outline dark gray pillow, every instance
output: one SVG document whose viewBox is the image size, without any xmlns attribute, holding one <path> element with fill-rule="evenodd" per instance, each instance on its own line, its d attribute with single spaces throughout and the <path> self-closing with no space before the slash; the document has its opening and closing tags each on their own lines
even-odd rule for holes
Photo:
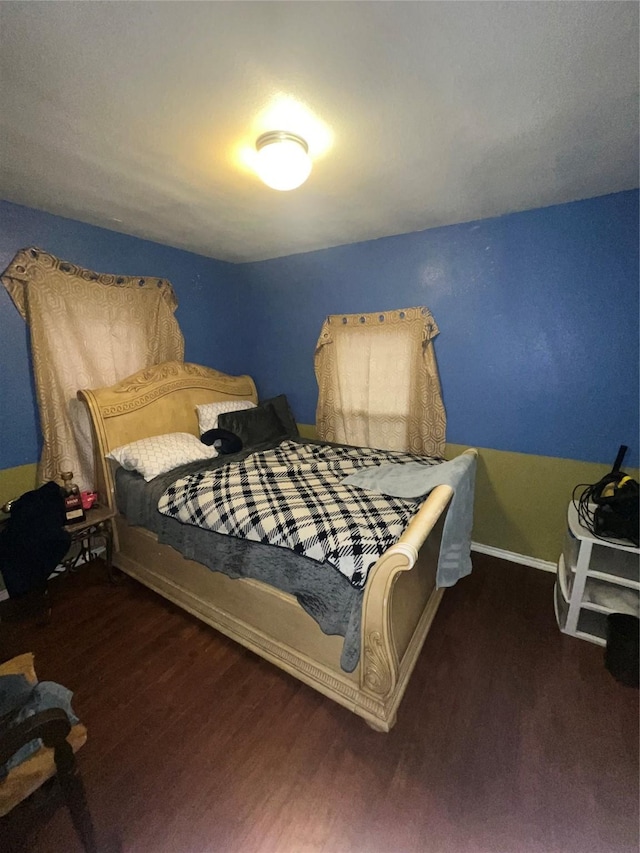
<svg viewBox="0 0 640 853">
<path fill-rule="evenodd" d="M 286 429 L 280 420 L 272 403 L 266 403 L 250 409 L 226 413 L 219 415 L 218 422 L 219 428 L 225 429 L 239 437 L 244 447 L 248 447 L 267 442 L 273 442 L 287 437 Z"/>
<path fill-rule="evenodd" d="M 286 431 L 287 436 L 294 438 L 299 436 L 299 432 L 296 421 L 285 394 L 282 394 L 272 398 L 262 401 L 259 405 L 264 405 L 271 404 Z"/>
</svg>

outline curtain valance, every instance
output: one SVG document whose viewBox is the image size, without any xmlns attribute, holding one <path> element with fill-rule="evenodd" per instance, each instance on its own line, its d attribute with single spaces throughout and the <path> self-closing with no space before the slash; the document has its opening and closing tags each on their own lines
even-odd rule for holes
<svg viewBox="0 0 640 853">
<path fill-rule="evenodd" d="M 28 247 L 18 251 L 0 278 L 22 317 L 27 321 L 27 283 L 37 284 L 46 280 L 49 285 L 55 279 L 73 286 L 74 282 L 90 282 L 107 287 L 152 291 L 158 293 L 173 313 L 177 307 L 177 301 L 172 285 L 164 279 L 97 273 L 60 259 L 36 247 Z"/>
</svg>

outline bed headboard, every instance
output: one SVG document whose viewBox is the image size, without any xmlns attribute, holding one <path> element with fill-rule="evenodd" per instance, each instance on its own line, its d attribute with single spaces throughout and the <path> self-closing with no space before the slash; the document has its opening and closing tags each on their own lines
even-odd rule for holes
<svg viewBox="0 0 640 853">
<path fill-rule="evenodd" d="M 109 387 L 78 391 L 78 399 L 86 404 L 92 426 L 94 445 L 96 488 L 102 503 L 115 509 L 113 476 L 111 466 L 105 456 L 111 449 L 146 437 L 172 432 L 187 432 L 199 436 L 196 405 L 239 398 L 258 402 L 255 384 L 250 376 L 231 376 L 210 368 L 194 364 L 171 361 L 147 368 Z"/>
</svg>

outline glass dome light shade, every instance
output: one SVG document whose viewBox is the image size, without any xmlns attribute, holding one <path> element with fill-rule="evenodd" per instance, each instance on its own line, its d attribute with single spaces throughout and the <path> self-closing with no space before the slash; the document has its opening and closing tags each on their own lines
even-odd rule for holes
<svg viewBox="0 0 640 853">
<path fill-rule="evenodd" d="M 257 172 L 262 181 L 268 186 L 276 190 L 285 191 L 295 189 L 305 182 L 311 171 L 312 163 L 308 153 L 308 146 L 304 139 L 293 134 L 279 131 L 265 133 L 256 141 L 257 155 Z"/>
</svg>

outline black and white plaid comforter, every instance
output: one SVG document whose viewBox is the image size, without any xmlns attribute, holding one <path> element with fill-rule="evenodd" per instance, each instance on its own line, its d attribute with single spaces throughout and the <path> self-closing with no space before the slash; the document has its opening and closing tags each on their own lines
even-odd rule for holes
<svg viewBox="0 0 640 853">
<path fill-rule="evenodd" d="M 401 452 L 356 448 L 303 445 L 284 440 L 276 449 L 255 453 L 242 461 L 180 478 L 165 491 L 158 504 L 159 511 L 180 521 L 221 533 L 290 549 L 317 561 L 332 563 L 357 589 L 364 586 L 368 572 L 380 555 L 398 539 L 417 509 L 419 502 L 386 496 L 341 483 L 345 477 L 361 468 L 391 462 L 421 462 L 426 465 L 437 464 L 437 460 Z"/>
</svg>

